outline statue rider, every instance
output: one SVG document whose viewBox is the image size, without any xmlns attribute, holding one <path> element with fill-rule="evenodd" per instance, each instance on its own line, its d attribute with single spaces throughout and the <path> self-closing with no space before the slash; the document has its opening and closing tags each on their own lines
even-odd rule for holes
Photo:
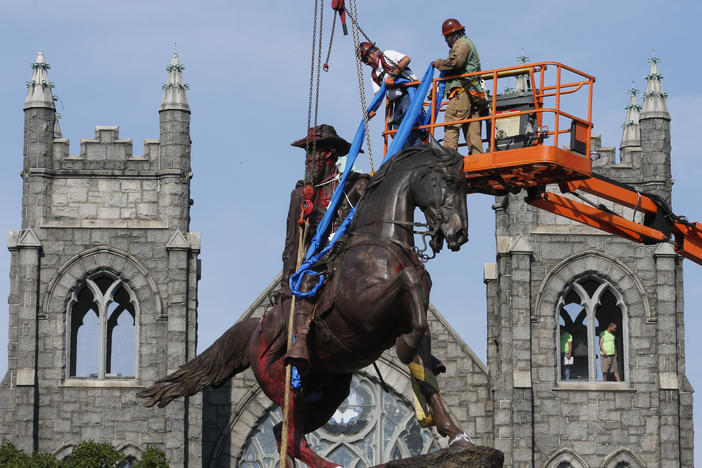
<svg viewBox="0 0 702 468">
<path fill-rule="evenodd" d="M 337 134 L 333 126 L 322 124 L 308 130 L 307 136 L 290 144 L 306 150 L 304 180 L 298 181 L 291 195 L 286 227 L 286 237 L 284 250 L 282 255 L 283 267 L 281 293 L 283 299 L 290 297 L 289 278 L 296 271 L 300 228 L 307 220 L 308 224 L 302 248 L 307 249 L 339 183 L 340 174 L 337 164 L 338 158 L 348 154 L 351 144 Z M 306 338 L 310 327 L 312 305 L 309 301 L 297 300 L 293 319 L 294 343 L 287 352 L 285 363 L 295 365 L 301 375 L 306 375 L 309 369 L 309 357 Z M 330 238 L 345 218 L 351 208 L 361 198 L 369 179 L 369 175 L 352 172 L 348 177 L 344 195 L 340 200 L 328 231 L 324 234 L 323 239 Z M 344 170 L 352 170 L 349 166 Z"/>
</svg>

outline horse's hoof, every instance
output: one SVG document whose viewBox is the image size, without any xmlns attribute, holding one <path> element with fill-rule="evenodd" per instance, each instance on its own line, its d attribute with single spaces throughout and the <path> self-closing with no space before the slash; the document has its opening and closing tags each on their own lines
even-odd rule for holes
<svg viewBox="0 0 702 468">
<path fill-rule="evenodd" d="M 454 447 L 463 447 L 467 448 L 472 447 L 475 445 L 472 440 L 467 433 L 463 432 L 463 433 L 457 435 L 449 442 L 449 446 Z"/>
</svg>

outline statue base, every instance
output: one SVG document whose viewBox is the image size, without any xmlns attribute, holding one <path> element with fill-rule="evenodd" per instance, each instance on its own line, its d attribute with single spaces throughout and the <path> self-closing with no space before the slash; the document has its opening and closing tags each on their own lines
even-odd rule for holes
<svg viewBox="0 0 702 468">
<path fill-rule="evenodd" d="M 436 468 L 503 468 L 504 454 L 500 451 L 490 447 L 474 445 L 473 447 L 450 447 L 433 452 L 429 454 L 420 455 L 404 459 L 390 461 L 384 464 L 378 465 L 372 468 L 424 468 L 430 466 Z"/>
</svg>

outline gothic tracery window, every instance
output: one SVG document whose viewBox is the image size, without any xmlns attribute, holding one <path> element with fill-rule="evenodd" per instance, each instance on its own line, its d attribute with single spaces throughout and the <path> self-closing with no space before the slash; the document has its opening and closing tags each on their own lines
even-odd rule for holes
<svg viewBox="0 0 702 468">
<path fill-rule="evenodd" d="M 352 380 L 351 391 L 345 402 L 340 406 L 326 425 L 306 437 L 312 449 L 324 458 L 348 468 L 360 468 L 373 466 L 387 461 L 435 451 L 440 447 L 428 429 L 422 429 L 417 422 L 413 410 L 404 400 L 394 393 L 384 393 L 379 385 L 362 376 L 355 375 Z M 275 439 L 273 433 L 273 427 L 282 420 L 282 412 L 277 408 L 267 415 L 255 431 L 249 436 L 239 466 L 243 468 L 276 468 L 279 460 Z"/>
<path fill-rule="evenodd" d="M 626 363 L 625 346 L 627 335 L 626 307 L 620 293 L 607 281 L 594 276 L 586 276 L 575 281 L 566 288 L 558 303 L 559 323 L 557 340 L 559 377 L 560 381 L 590 381 L 615 380 L 617 374 L 623 382 L 626 378 Z M 614 337 L 613 343 L 605 346 L 614 348 L 613 368 L 604 369 L 608 372 L 602 373 L 603 361 L 607 367 L 607 360 L 602 350 L 602 337 L 607 341 Z M 614 324 L 614 331 L 607 331 L 611 324 Z"/>
<path fill-rule="evenodd" d="M 80 282 L 69 299 L 67 319 L 67 377 L 100 379 L 113 378 L 128 378 L 136 376 L 136 326 L 137 306 L 135 297 L 121 279 L 107 272 L 102 272 L 91 276 Z"/>
</svg>

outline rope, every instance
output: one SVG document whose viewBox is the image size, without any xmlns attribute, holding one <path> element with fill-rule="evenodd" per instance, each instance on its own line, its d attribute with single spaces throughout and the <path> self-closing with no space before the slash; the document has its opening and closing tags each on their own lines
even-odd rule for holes
<svg viewBox="0 0 702 468">
<path fill-rule="evenodd" d="M 361 105 L 361 109 L 368 153 L 371 176 L 375 173 L 370 134 L 369 129 L 365 90 L 363 79 L 363 75 L 361 59 L 356 52 L 360 44 L 359 30 L 370 43 L 370 40 L 367 36 L 361 29 L 351 12 L 347 10 L 352 21 L 352 31 L 354 48 L 354 52 Z M 351 0 L 349 4 L 355 15 L 357 11 L 356 0 Z"/>
<path fill-rule="evenodd" d="M 317 126 L 318 112 L 322 47 L 324 1 L 319 7 L 319 0 L 315 0 L 314 6 L 312 47 L 310 77 L 307 126 L 307 130 Z M 280 445 L 280 466 L 287 466 L 287 454 L 290 401 L 292 369 L 292 365 L 287 365 L 285 369 L 285 384 L 283 408 L 283 420 Z M 297 268 L 299 268 L 304 258 L 304 240 L 307 234 L 309 223 L 306 219 L 304 226 L 299 226 L 299 238 L 297 254 Z M 293 337 L 293 318 L 295 309 L 296 297 L 293 295 L 289 312 L 286 350 L 291 348 Z M 313 155 L 316 151 L 316 140 L 313 129 L 311 149 Z M 314 120 L 312 123 L 313 94 L 314 96 Z M 309 140 L 305 150 L 309 152 L 310 147 Z M 316 24 L 319 10 L 319 26 Z"/>
<path fill-rule="evenodd" d="M 285 382 L 283 412 L 283 421 L 280 444 L 280 466 L 287 466 L 287 443 L 289 428 L 289 418 L 292 370 L 292 365 L 288 364 L 285 368 Z M 304 238 L 306 237 L 309 225 L 309 221 L 305 221 L 304 226 L 299 225 L 298 232 L 299 236 L 297 254 L 297 268 L 299 268 L 304 257 Z M 293 342 L 293 318 L 295 310 L 296 298 L 294 295 L 291 299 L 291 303 L 287 327 L 287 349 L 289 350 Z"/>
</svg>

